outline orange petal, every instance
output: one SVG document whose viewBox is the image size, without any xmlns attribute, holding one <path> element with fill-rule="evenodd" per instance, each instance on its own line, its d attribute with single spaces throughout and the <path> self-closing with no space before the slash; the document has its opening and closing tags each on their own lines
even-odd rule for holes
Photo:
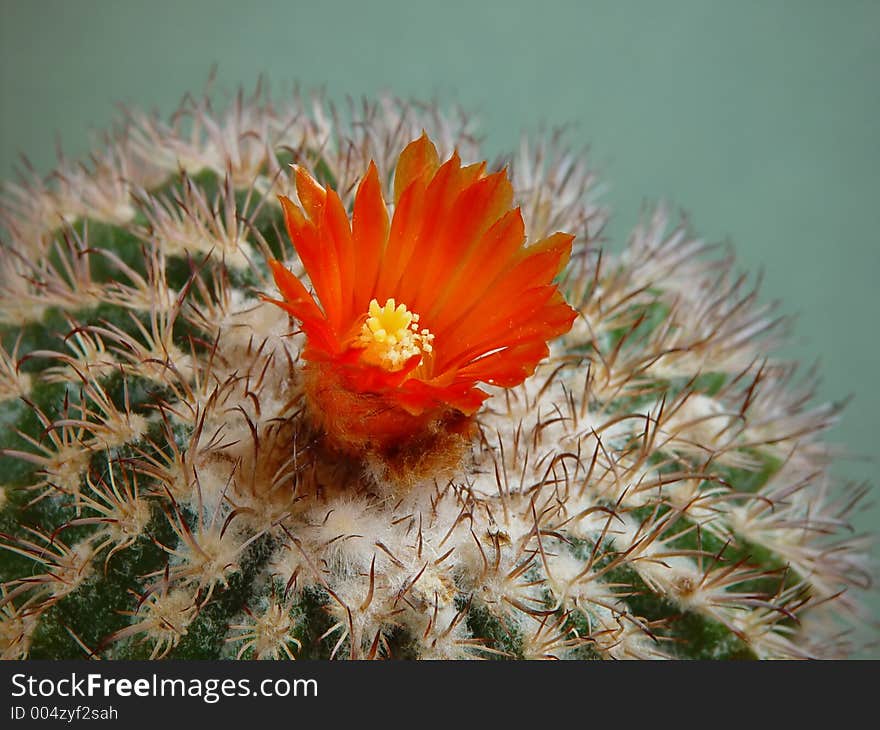
<svg viewBox="0 0 880 730">
<path fill-rule="evenodd" d="M 323 314 L 298 278 L 277 260 L 269 260 L 275 282 L 283 298 L 283 302 L 263 296 L 263 299 L 284 309 L 301 322 L 303 330 L 306 334 L 311 344 L 329 352 L 334 351 L 337 347 Z"/>
<path fill-rule="evenodd" d="M 526 305 L 529 300 L 527 295 L 534 297 L 541 288 L 550 287 L 550 283 L 570 254 L 572 236 L 557 234 L 526 250 L 526 255 L 512 268 L 499 275 L 485 291 L 483 296 L 466 308 L 457 309 L 458 316 L 452 324 L 442 330 L 434 331 L 436 348 L 440 349 L 440 341 L 450 344 L 443 348 L 444 362 L 456 360 L 460 352 L 457 347 L 473 339 L 473 333 L 485 332 L 494 322 L 510 320 L 511 307 Z"/>
<path fill-rule="evenodd" d="M 423 130 L 422 136 L 410 143 L 404 150 L 399 157 L 395 172 L 394 185 L 394 203 L 398 204 L 405 190 L 417 179 L 427 180 L 432 177 L 440 165 L 439 158 L 436 148 Z"/>
<path fill-rule="evenodd" d="M 285 196 L 279 196 L 283 210 L 288 234 L 308 274 L 317 295 L 330 322 L 335 326 L 340 319 L 341 298 L 339 278 L 339 270 L 335 245 L 327 245 L 320 230 L 304 216 L 303 211 Z"/>
<path fill-rule="evenodd" d="M 478 311 L 479 319 L 473 317 L 441 337 L 435 336 L 434 344 L 436 353 L 435 366 L 437 373 L 452 367 L 459 367 L 493 349 L 507 345 L 519 330 L 541 331 L 539 316 L 555 292 L 555 287 L 545 286 L 522 291 L 512 300 L 493 300 L 494 308 Z"/>
<path fill-rule="evenodd" d="M 554 276 L 560 273 L 568 263 L 571 253 L 574 235 L 557 232 L 529 246 L 525 251 L 526 257 L 537 256 L 549 252 L 556 252 L 560 254 L 556 270 Z"/>
<path fill-rule="evenodd" d="M 380 393 L 399 388 L 413 371 L 418 367 L 421 355 L 415 355 L 406 362 L 400 370 L 394 371 L 388 371 L 383 368 L 354 360 L 353 366 L 340 368 L 340 374 L 349 390 L 353 392 L 367 392 Z M 338 361 L 346 361 L 351 360 L 351 352 L 345 352 Z M 355 350 L 355 358 L 360 358 L 360 352 Z"/>
<path fill-rule="evenodd" d="M 295 178 L 297 194 L 304 209 L 311 221 L 316 223 L 320 221 L 323 207 L 325 202 L 326 192 L 324 188 L 301 166 L 295 166 Z"/>
<path fill-rule="evenodd" d="M 292 200 L 285 196 L 278 196 L 283 212 L 289 238 L 306 269 L 307 273 L 311 270 L 315 275 L 309 274 L 316 291 L 320 288 L 321 280 L 320 273 L 322 269 L 319 265 L 321 250 L 315 227 L 306 217 L 302 210 Z"/>
<path fill-rule="evenodd" d="M 423 223 L 423 214 L 425 203 L 426 187 L 422 180 L 416 180 L 406 189 L 395 208 L 392 220 L 385 254 L 374 291 L 376 298 L 383 302 L 390 297 L 399 298 L 396 288 L 418 239 L 418 233 Z"/>
<path fill-rule="evenodd" d="M 519 347 L 529 342 L 545 342 L 569 330 L 578 313 L 566 304 L 553 285 L 534 290 L 522 296 L 523 305 L 510 312 L 508 317 L 500 317 L 488 322 L 482 332 L 474 331 L 468 339 L 456 344 L 461 350 L 447 366 L 459 367 L 463 370 L 470 364 L 488 353 L 501 348 Z"/>
<path fill-rule="evenodd" d="M 458 377 L 465 380 L 480 381 L 503 387 L 515 387 L 533 374 L 538 363 L 549 354 L 549 348 L 544 340 L 527 342 L 490 353 L 459 371 Z"/>
<path fill-rule="evenodd" d="M 352 229 L 355 252 L 355 278 L 353 302 L 354 312 L 366 311 L 370 300 L 373 296 L 388 240 L 390 226 L 387 208 L 383 198 L 377 168 L 371 160 L 367 173 L 361 181 L 355 196 L 352 220 Z"/>
<path fill-rule="evenodd" d="M 416 297 L 417 293 L 427 284 L 425 276 L 429 255 L 436 245 L 438 236 L 449 222 L 449 212 L 463 185 L 476 171 L 472 170 L 464 171 L 460 165 L 460 159 L 456 153 L 439 168 L 427 187 L 421 223 L 418 233 L 403 243 L 402 252 L 398 265 L 401 269 L 401 274 L 395 287 L 397 298 L 409 306 Z M 417 255 L 412 254 L 417 250 Z"/>
<path fill-rule="evenodd" d="M 279 261 L 274 259 L 269 261 L 275 283 L 286 302 L 297 307 L 301 307 L 313 317 L 319 317 L 323 316 L 313 299 L 300 280 Z"/>
<path fill-rule="evenodd" d="M 462 383 L 439 387 L 427 382 L 411 379 L 406 381 L 398 391 L 393 394 L 395 402 L 414 416 L 438 408 L 446 409 L 453 408 L 467 415 L 471 415 L 476 412 L 489 394 L 474 387 L 472 382 Z"/>
<path fill-rule="evenodd" d="M 459 193 L 446 216 L 447 223 L 436 230 L 435 237 L 425 255 L 422 278 L 424 283 L 410 305 L 413 310 L 423 313 L 444 296 L 445 292 L 457 282 L 457 275 L 466 264 L 479 239 L 510 207 L 513 195 L 512 189 L 503 172 L 478 179 Z"/>
<path fill-rule="evenodd" d="M 463 263 L 456 275 L 456 279 L 425 313 L 424 320 L 430 322 L 432 331 L 436 334 L 441 333 L 458 319 L 461 313 L 467 311 L 481 298 L 503 271 L 510 268 L 516 260 L 514 256 L 525 240 L 525 228 L 520 209 L 518 208 L 507 213 L 492 226 L 475 244 L 470 259 Z"/>
<path fill-rule="evenodd" d="M 353 318 L 352 307 L 355 273 L 354 246 L 350 224 L 346 211 L 336 191 L 331 190 L 327 193 L 321 228 L 323 245 L 334 249 L 337 269 L 336 278 L 338 285 L 338 309 L 328 310 L 328 316 L 338 333 L 349 327 Z"/>
</svg>

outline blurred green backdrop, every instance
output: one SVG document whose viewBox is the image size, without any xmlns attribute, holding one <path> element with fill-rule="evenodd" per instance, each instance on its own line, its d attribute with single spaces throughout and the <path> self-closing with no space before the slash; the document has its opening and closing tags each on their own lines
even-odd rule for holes
<svg viewBox="0 0 880 730">
<path fill-rule="evenodd" d="M 880 269 L 880 83 L 880 3 L 870 0 L 769 2 L 708 0 L 626 1 L 377 0 L 344 2 L 288 0 L 153 0 L 149 3 L 102 0 L 0 0 L 0 176 L 9 178 L 18 154 L 24 152 L 41 171 L 50 170 L 57 136 L 72 157 L 88 151 L 88 130 L 108 127 L 118 101 L 169 113 L 185 92 L 202 90 L 212 64 L 219 64 L 219 88 L 251 87 L 262 72 L 274 88 L 324 87 L 333 98 L 387 91 L 459 103 L 478 114 L 490 154 L 513 147 L 521 131 L 571 123 L 571 142 L 586 146 L 609 188 L 604 198 L 616 212 L 609 232 L 619 246 L 646 201 L 665 199 L 689 212 L 694 227 L 708 239 L 732 241 L 744 269 L 764 272 L 764 298 L 783 300 L 785 312 L 799 314 L 794 340 L 785 353 L 822 366 L 822 400 L 854 397 L 833 437 L 853 456 L 837 468 L 846 479 L 873 481 L 880 495 L 875 456 L 880 408 L 877 280 Z M 880 532 L 880 499 L 859 516 L 859 529 Z"/>
</svg>

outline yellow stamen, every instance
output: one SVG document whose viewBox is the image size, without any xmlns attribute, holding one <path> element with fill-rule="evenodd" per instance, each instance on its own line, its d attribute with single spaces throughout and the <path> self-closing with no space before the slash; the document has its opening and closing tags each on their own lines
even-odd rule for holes
<svg viewBox="0 0 880 730">
<path fill-rule="evenodd" d="M 409 311 L 406 305 L 397 303 L 391 298 L 381 307 L 376 299 L 372 299 L 369 305 L 368 317 L 361 329 L 356 345 L 364 348 L 363 360 L 393 372 L 401 369 L 409 359 L 417 355 L 431 352 L 434 335 L 427 330 L 418 328 L 419 315 Z"/>
</svg>

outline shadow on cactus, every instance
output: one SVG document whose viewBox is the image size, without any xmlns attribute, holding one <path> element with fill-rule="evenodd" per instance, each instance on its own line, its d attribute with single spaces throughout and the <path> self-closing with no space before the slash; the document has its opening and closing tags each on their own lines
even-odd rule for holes
<svg viewBox="0 0 880 730">
<path fill-rule="evenodd" d="M 217 113 L 207 100 L 188 99 L 170 123 L 133 111 L 84 166 L 63 163 L 47 180 L 27 174 L 3 191 L 0 287 L 0 439 L 3 489 L 0 493 L 0 650 L 3 658 L 798 658 L 847 656 L 861 616 L 858 593 L 868 587 L 867 547 L 847 526 L 862 494 L 834 483 L 828 472 L 832 451 L 821 439 L 838 409 L 811 405 L 811 378 L 797 375 L 795 365 L 766 357 L 781 335 L 781 322 L 726 258 L 658 209 L 643 221 L 620 256 L 602 255 L 597 245 L 607 213 L 594 199 L 592 173 L 558 136 L 524 142 L 517 155 L 492 165 L 482 161 L 468 118 L 389 98 L 341 111 L 319 99 L 292 98 L 280 106 L 259 91 Z"/>
</svg>

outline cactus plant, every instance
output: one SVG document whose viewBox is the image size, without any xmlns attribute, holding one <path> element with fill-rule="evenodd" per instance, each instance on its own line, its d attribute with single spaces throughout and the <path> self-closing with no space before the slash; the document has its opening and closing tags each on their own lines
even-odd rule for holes
<svg viewBox="0 0 880 730">
<path fill-rule="evenodd" d="M 389 98 L 340 109 L 319 98 L 294 95 L 280 106 L 259 89 L 216 112 L 208 99 L 187 98 L 170 123 L 132 109 L 84 165 L 62 160 L 48 179 L 26 172 L 3 190 L 0 289 L 1 551 L 0 648 L 3 658 L 505 658 L 789 658 L 846 656 L 868 578 L 865 543 L 847 529 L 860 495 L 829 476 L 833 451 L 822 439 L 839 408 L 811 403 L 812 376 L 767 354 L 782 339 L 784 324 L 725 255 L 696 238 L 661 206 L 647 215 L 619 256 L 598 247 L 607 212 L 595 199 L 595 176 L 559 135 L 526 142 L 508 159 L 482 166 L 479 147 L 468 117 Z"/>
</svg>

